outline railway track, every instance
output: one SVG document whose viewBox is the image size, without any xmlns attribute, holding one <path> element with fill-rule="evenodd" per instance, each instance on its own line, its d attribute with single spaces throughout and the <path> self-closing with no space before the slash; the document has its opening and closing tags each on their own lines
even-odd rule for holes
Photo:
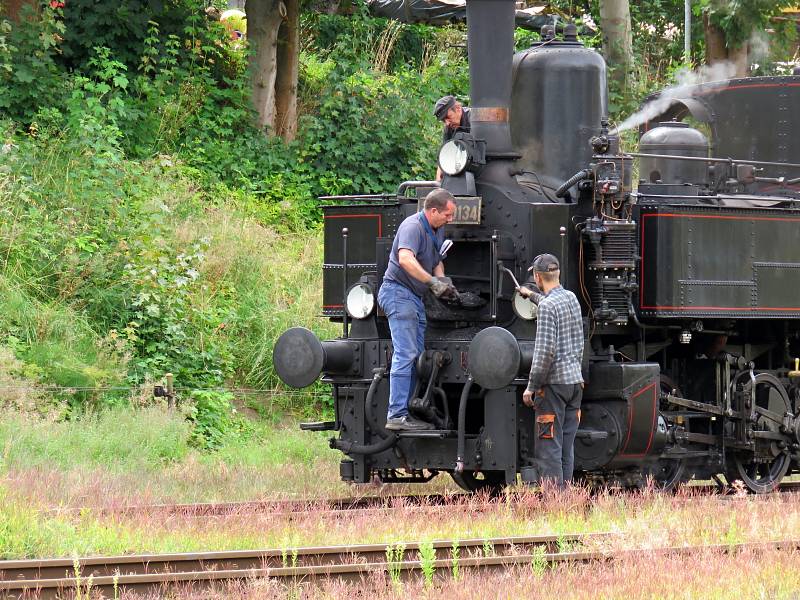
<svg viewBox="0 0 800 600">
<path fill-rule="evenodd" d="M 368 511 L 404 508 L 434 509 L 445 506 L 468 506 L 473 510 L 495 506 L 508 501 L 504 499 L 478 499 L 472 495 L 464 493 L 445 494 L 365 496 L 346 498 L 311 500 L 274 500 L 210 503 L 152 504 L 113 507 L 83 508 L 58 508 L 49 512 L 61 514 L 95 514 L 99 516 L 134 516 L 143 514 L 188 517 L 223 517 L 264 513 L 274 517 L 298 517 L 306 514 L 318 516 L 325 515 L 333 516 L 347 514 L 357 511 Z M 685 485 L 683 492 L 689 501 L 693 496 L 715 495 L 726 498 L 734 497 L 732 490 L 721 489 L 715 484 Z M 782 483 L 778 491 L 784 493 L 800 493 L 800 481 Z M 757 496 L 748 494 L 744 497 L 769 497 L 769 495 Z"/>
<path fill-rule="evenodd" d="M 209 585 L 213 582 L 243 580 L 256 578 L 301 579 L 336 576 L 351 580 L 372 571 L 412 573 L 420 569 L 423 562 L 452 569 L 454 559 L 466 567 L 516 564 L 514 560 L 525 561 L 519 557 L 554 556 L 567 547 L 580 547 L 591 541 L 603 538 L 606 534 L 508 537 L 502 538 L 434 541 L 427 545 L 416 542 L 409 543 L 383 544 L 170 554 L 129 555 L 72 559 L 0 560 L 0 598 L 27 598 L 34 594 L 43 599 L 58 598 L 60 594 L 87 586 L 105 593 L 123 590 L 149 592 L 182 584 Z"/>
<path fill-rule="evenodd" d="M 426 570 L 434 572 L 438 577 L 448 576 L 457 565 L 459 571 L 503 569 L 534 565 L 545 567 L 567 563 L 580 564 L 614 561 L 643 551 L 655 555 L 686 555 L 709 550 L 723 553 L 772 550 L 797 551 L 800 547 L 800 540 L 777 541 L 746 544 L 711 545 L 608 552 L 581 548 L 589 541 L 603 538 L 606 534 L 577 536 L 543 536 L 432 542 L 426 549 L 418 543 L 388 545 L 384 544 L 272 550 L 83 558 L 76 561 L 64 559 L 17 561 L 0 561 L 0 597 L 9 599 L 38 598 L 48 600 L 89 589 L 109 595 L 125 592 L 151 593 L 190 587 L 194 590 L 232 582 L 253 581 L 264 578 L 295 583 L 334 578 L 357 582 L 376 573 L 395 579 L 418 577 Z"/>
<path fill-rule="evenodd" d="M 114 507 L 76 508 L 59 508 L 48 511 L 52 514 L 94 514 L 100 516 L 136 516 L 140 514 L 189 517 L 222 517 L 265 513 L 273 517 L 288 516 L 298 516 L 305 513 L 317 515 L 349 513 L 355 511 L 383 510 L 389 508 L 412 508 L 416 507 L 431 508 L 452 505 L 460 505 L 470 501 L 470 506 L 474 506 L 474 497 L 467 494 L 453 494 L 401 495 L 373 496 L 312 500 L 276 500 L 206 503 L 150 504 Z"/>
</svg>

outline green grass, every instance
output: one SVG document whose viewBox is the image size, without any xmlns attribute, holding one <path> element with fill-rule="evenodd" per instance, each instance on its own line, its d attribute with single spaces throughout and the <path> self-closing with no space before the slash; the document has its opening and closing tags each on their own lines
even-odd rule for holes
<svg viewBox="0 0 800 600">
<path fill-rule="evenodd" d="M 280 424 L 263 421 L 239 421 L 247 426 L 226 432 L 218 451 L 205 451 L 192 447 L 192 427 L 180 411 L 171 412 L 159 406 L 141 409 L 117 408 L 87 414 L 79 419 L 61 421 L 10 411 L 0 417 L 0 473 L 6 474 L 16 496 L 39 506 L 100 506 L 154 502 L 187 502 L 245 500 L 266 497 L 296 497 L 347 494 L 346 486 L 338 480 L 338 453 L 328 449 L 326 434 L 300 431 L 293 417 Z"/>
<path fill-rule="evenodd" d="M 190 452 L 189 442 L 190 426 L 180 414 L 173 414 L 157 408 L 139 410 L 113 409 L 88 415 L 80 419 L 60 422 L 17 414 L 6 414 L 0 421 L 0 444 L 4 469 L 21 469 L 47 467 L 62 470 L 87 469 L 103 467 L 115 472 L 151 469 L 186 458 Z"/>
</svg>

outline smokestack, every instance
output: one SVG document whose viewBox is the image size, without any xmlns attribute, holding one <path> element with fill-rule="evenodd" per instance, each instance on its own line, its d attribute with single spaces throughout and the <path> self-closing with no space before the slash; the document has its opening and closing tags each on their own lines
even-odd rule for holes
<svg viewBox="0 0 800 600">
<path fill-rule="evenodd" d="M 509 121 L 512 81 L 512 63 L 514 51 L 515 0 L 467 0 L 468 50 L 470 74 L 471 108 L 471 132 L 475 138 L 485 140 L 487 156 L 500 158 L 517 156 L 512 149 Z"/>
</svg>

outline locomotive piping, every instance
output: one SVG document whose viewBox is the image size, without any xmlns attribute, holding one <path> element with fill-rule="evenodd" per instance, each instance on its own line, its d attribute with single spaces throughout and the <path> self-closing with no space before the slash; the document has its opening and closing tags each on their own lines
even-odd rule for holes
<svg viewBox="0 0 800 600">
<path fill-rule="evenodd" d="M 555 192 L 555 196 L 558 198 L 564 197 L 567 192 L 567 190 L 577 183 L 591 177 L 593 172 L 589 169 L 582 169 L 562 184 Z"/>
<path fill-rule="evenodd" d="M 458 416 L 457 445 L 457 454 L 455 472 L 460 473 L 464 471 L 465 440 L 466 407 L 470 390 L 471 390 L 473 379 L 470 374 L 465 384 L 460 398 Z"/>
<path fill-rule="evenodd" d="M 356 454 L 361 455 L 369 455 L 378 453 L 386 450 L 394 446 L 397 441 L 397 435 L 393 433 L 378 442 L 368 445 L 364 445 L 349 441 L 339 440 L 332 438 L 329 443 L 330 448 L 339 450 L 348 455 Z"/>
<path fill-rule="evenodd" d="M 365 399 L 365 416 L 371 430 L 378 434 L 382 438 L 387 438 L 387 431 L 379 424 L 372 409 L 372 400 L 377 389 L 379 383 L 385 375 L 386 371 L 384 367 L 373 369 L 373 377 Z"/>
<path fill-rule="evenodd" d="M 368 445 L 358 444 L 352 441 L 338 440 L 332 437 L 329 442 L 330 448 L 339 450 L 346 454 L 371 455 L 384 451 L 394 446 L 398 439 L 396 434 L 392 433 L 388 435 L 384 428 L 379 426 L 372 411 L 371 403 L 379 383 L 386 373 L 384 367 L 374 369 L 373 374 L 373 378 L 367 393 L 365 400 L 365 416 L 372 430 L 376 432 L 382 439 L 379 441 Z"/>
</svg>

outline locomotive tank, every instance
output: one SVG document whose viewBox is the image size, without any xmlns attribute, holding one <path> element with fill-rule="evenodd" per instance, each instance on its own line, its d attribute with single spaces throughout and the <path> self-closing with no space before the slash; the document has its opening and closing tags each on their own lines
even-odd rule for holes
<svg viewBox="0 0 800 600">
<path fill-rule="evenodd" d="M 640 138 L 639 147 L 641 154 L 670 155 L 686 157 L 708 157 L 709 143 L 705 135 L 683 122 L 667 121 L 648 131 Z M 650 183 L 703 185 L 708 180 L 708 164 L 703 162 L 680 161 L 655 157 L 643 157 L 640 162 L 640 176 Z"/>
<path fill-rule="evenodd" d="M 513 92 L 511 110 L 512 140 L 521 157 L 517 166 L 523 172 L 520 179 L 529 185 L 539 186 L 539 182 L 551 191 L 556 189 L 578 169 L 590 162 L 593 151 L 587 140 L 599 133 L 601 118 L 607 114 L 606 65 L 602 55 L 578 42 L 575 25 L 566 25 L 564 39 L 557 39 L 552 28 L 544 28 L 541 41 L 515 55 L 513 66 Z"/>
</svg>

